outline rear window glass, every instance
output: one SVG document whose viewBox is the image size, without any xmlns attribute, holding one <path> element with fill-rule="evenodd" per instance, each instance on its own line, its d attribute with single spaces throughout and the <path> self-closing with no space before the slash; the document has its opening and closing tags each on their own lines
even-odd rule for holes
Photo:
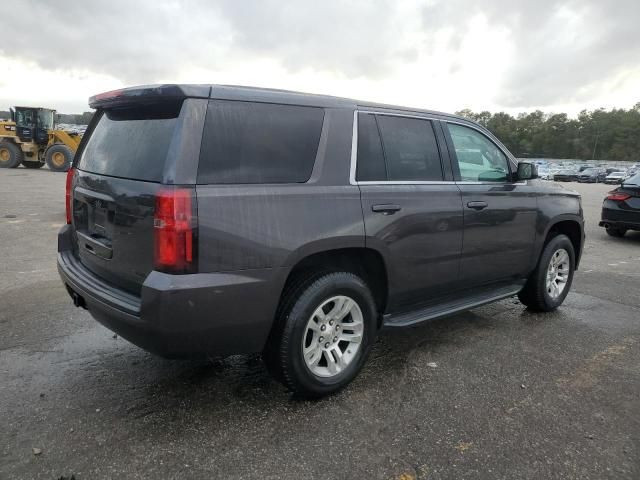
<svg viewBox="0 0 640 480">
<path fill-rule="evenodd" d="M 214 101 L 209 104 L 202 143 L 198 174 L 198 184 L 304 183 L 310 178 L 318 147 L 324 116 L 324 110 L 320 108 L 262 103 L 223 101 Z"/>
<path fill-rule="evenodd" d="M 182 103 L 171 103 L 161 105 L 141 106 L 104 111 L 89 138 L 80 158 L 78 166 L 81 170 L 98 174 L 147 181 L 158 182 L 162 180 L 165 162 Z"/>
</svg>

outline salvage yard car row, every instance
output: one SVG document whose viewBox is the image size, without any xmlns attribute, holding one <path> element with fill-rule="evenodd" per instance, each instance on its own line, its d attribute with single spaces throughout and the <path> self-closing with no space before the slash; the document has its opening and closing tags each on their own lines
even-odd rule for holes
<svg viewBox="0 0 640 480">
<path fill-rule="evenodd" d="M 600 166 L 596 166 L 585 164 L 581 165 L 575 164 L 564 164 L 560 165 L 538 164 L 538 174 L 541 179 L 565 182 L 596 183 L 620 184 L 624 181 L 640 171 L 640 164 L 634 164 L 627 168 Z"/>
</svg>

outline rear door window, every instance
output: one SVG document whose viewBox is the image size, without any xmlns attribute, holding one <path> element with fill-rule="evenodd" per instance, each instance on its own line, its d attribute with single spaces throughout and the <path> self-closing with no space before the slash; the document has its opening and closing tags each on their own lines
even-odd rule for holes
<svg viewBox="0 0 640 480">
<path fill-rule="evenodd" d="M 443 174 L 439 152 L 433 128 L 431 121 L 414 118 L 378 115 L 377 119 L 383 146 L 386 164 L 388 181 L 443 181 Z"/>
<path fill-rule="evenodd" d="M 157 105 L 139 106 L 103 111 L 81 155 L 78 166 L 81 170 L 98 174 L 154 182 L 162 182 L 165 163 L 182 102 Z"/>
<path fill-rule="evenodd" d="M 213 101 L 209 103 L 198 170 L 198 184 L 205 184 L 304 183 L 310 178 L 317 153 L 324 116 L 323 108 L 275 104 L 228 101 Z"/>
</svg>

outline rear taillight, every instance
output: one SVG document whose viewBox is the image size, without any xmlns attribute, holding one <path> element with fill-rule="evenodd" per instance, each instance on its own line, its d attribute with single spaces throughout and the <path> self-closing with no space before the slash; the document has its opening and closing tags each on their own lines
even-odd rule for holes
<svg viewBox="0 0 640 480">
<path fill-rule="evenodd" d="M 169 187 L 161 189 L 156 195 L 156 205 L 154 217 L 154 231 L 155 253 L 154 257 L 155 269 L 172 273 L 192 273 L 196 271 L 196 252 L 195 247 L 196 243 L 197 221 L 194 189 L 175 187 Z"/>
<path fill-rule="evenodd" d="M 73 198 L 72 193 L 73 181 L 75 174 L 75 168 L 70 168 L 67 172 L 66 180 L 65 193 L 66 217 L 66 223 L 71 225 L 72 221 L 72 217 L 73 213 L 72 210 Z"/>
<path fill-rule="evenodd" d="M 624 201 L 632 197 L 631 196 L 631 195 L 625 193 L 617 192 L 610 192 L 606 198 L 607 200 L 620 201 Z"/>
</svg>

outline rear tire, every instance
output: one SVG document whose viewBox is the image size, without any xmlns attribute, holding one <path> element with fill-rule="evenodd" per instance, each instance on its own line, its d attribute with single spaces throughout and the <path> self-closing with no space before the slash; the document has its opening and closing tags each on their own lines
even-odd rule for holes
<svg viewBox="0 0 640 480">
<path fill-rule="evenodd" d="M 18 145 L 10 141 L 0 141 L 0 168 L 14 168 L 18 167 L 23 160 L 24 154 Z"/>
<path fill-rule="evenodd" d="M 555 310 L 562 304 L 570 289 L 574 275 L 575 265 L 575 252 L 572 243 L 566 235 L 558 234 L 548 240 L 540 256 L 538 264 L 518 296 L 521 302 L 533 311 L 546 312 Z M 562 259 L 563 263 L 557 263 Z"/>
<path fill-rule="evenodd" d="M 623 238 L 627 231 L 627 229 L 623 228 L 607 227 L 606 230 L 607 234 L 613 237 L 621 238 L 622 236 Z"/>
<path fill-rule="evenodd" d="M 66 172 L 71 167 L 74 154 L 70 148 L 63 144 L 55 144 L 47 149 L 45 156 L 45 161 L 50 170 L 61 172 Z"/>
<path fill-rule="evenodd" d="M 43 167 L 44 163 L 37 161 L 25 161 L 23 160 L 22 164 L 25 168 L 32 169 L 38 169 Z"/>
<path fill-rule="evenodd" d="M 352 381 L 361 369 L 374 342 L 377 331 L 376 322 L 377 314 L 375 302 L 369 288 L 361 278 L 349 272 L 311 274 L 297 280 L 286 289 L 276 315 L 276 321 L 262 357 L 272 375 L 293 392 L 305 397 L 316 398 L 336 392 Z"/>
</svg>

